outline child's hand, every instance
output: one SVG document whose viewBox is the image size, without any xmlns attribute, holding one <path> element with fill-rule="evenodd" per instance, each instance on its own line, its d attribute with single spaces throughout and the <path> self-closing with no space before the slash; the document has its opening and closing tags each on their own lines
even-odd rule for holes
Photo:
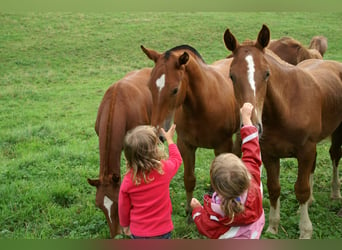
<svg viewBox="0 0 342 250">
<path fill-rule="evenodd" d="M 201 207 L 202 206 L 200 202 L 195 198 L 192 198 L 190 205 L 192 209 L 196 208 L 197 207 Z"/>
<path fill-rule="evenodd" d="M 240 109 L 242 124 L 245 125 L 252 125 L 251 117 L 253 108 L 254 108 L 252 104 L 250 103 L 244 103 L 241 109 Z"/>
<path fill-rule="evenodd" d="M 130 228 L 128 227 L 123 227 L 122 230 L 123 234 L 127 236 L 131 236 Z"/>
<path fill-rule="evenodd" d="M 173 141 L 173 137 L 175 133 L 176 126 L 177 125 L 173 124 L 172 125 L 168 131 L 166 132 L 162 127 L 161 129 L 161 133 L 162 131 L 163 135 L 165 138 L 168 144 L 170 144 L 174 143 Z"/>
</svg>

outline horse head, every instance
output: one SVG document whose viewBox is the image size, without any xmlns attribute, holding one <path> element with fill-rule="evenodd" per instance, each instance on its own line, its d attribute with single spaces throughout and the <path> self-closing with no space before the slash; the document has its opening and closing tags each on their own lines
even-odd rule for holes
<svg viewBox="0 0 342 250">
<path fill-rule="evenodd" d="M 265 54 L 265 50 L 270 40 L 270 32 L 267 26 L 263 25 L 255 42 L 246 42 L 240 45 L 228 28 L 224 34 L 224 41 L 226 46 L 233 54 L 233 60 L 230 69 L 230 77 L 233 83 L 235 96 L 241 108 L 244 102 L 251 102 L 254 106 L 254 111 L 252 115 L 252 121 L 255 126 L 257 126 L 260 134 L 262 133 L 262 117 L 264 102 L 266 96 L 267 84 L 270 77 L 270 71 L 264 55 Z"/>
<path fill-rule="evenodd" d="M 189 60 L 189 55 L 186 51 L 179 53 L 170 50 L 162 54 L 156 51 L 141 46 L 141 48 L 148 58 L 154 61 L 155 65 L 151 73 L 150 79 L 148 84 L 152 95 L 153 104 L 151 118 L 151 125 L 156 127 L 158 129 L 162 127 L 167 131 L 169 129 L 174 117 L 175 111 L 184 101 L 186 91 L 185 87 L 182 83 L 185 77 L 185 66 Z"/>
<path fill-rule="evenodd" d="M 120 186 L 120 176 L 115 174 L 111 174 L 99 179 L 87 179 L 88 183 L 92 186 L 96 187 L 96 192 L 95 205 L 99 208 L 104 212 L 110 231 L 111 238 L 120 233 L 120 227 L 118 223 L 119 220 L 117 208 L 118 206 L 118 198 Z"/>
</svg>

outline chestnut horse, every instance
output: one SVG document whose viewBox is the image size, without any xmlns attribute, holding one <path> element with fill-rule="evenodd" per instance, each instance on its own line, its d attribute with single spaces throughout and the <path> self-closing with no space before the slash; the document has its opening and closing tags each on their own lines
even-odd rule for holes
<svg viewBox="0 0 342 250">
<path fill-rule="evenodd" d="M 326 37 L 322 36 L 314 36 L 311 40 L 309 47 L 309 49 L 314 49 L 318 50 L 322 57 L 323 57 L 328 47 L 328 42 Z"/>
<path fill-rule="evenodd" d="M 110 234 L 113 239 L 120 231 L 118 215 L 118 195 L 121 181 L 120 168 L 121 155 L 124 137 L 127 131 L 138 125 L 150 124 L 152 98 L 147 84 L 151 71 L 150 67 L 134 71 L 127 74 L 120 80 L 109 87 L 104 95 L 99 107 L 95 126 L 95 130 L 99 138 L 100 169 L 99 174 L 99 179 L 88 179 L 89 184 L 96 187 L 96 206 L 100 208 L 104 213 L 110 229 Z"/>
<path fill-rule="evenodd" d="M 269 223 L 268 232 L 277 233 L 280 220 L 280 184 L 279 180 L 280 166 L 280 158 L 295 157 L 298 163 L 298 173 L 296 182 L 294 186 L 296 197 L 300 205 L 300 219 L 299 224 L 300 238 L 312 238 L 312 225 L 308 212 L 308 205 L 313 199 L 312 195 L 313 175 L 315 167 L 316 153 L 316 144 L 331 134 L 332 142 L 329 152 L 333 165 L 332 197 L 340 199 L 340 184 L 338 178 L 338 165 L 341 155 L 342 133 L 342 64 L 335 61 L 312 59 L 306 60 L 295 66 L 288 64 L 282 60 L 271 51 L 266 48 L 270 39 L 270 32 L 267 26 L 263 25 L 255 43 L 247 43 L 239 44 L 228 28 L 224 35 L 224 41 L 227 48 L 234 53 L 230 69 L 230 76 L 233 82 L 235 95 L 240 106 L 245 102 L 251 102 L 255 107 L 252 118 L 254 124 L 264 132 L 259 136 L 263 162 L 267 172 L 267 184 L 270 201 Z"/>
<path fill-rule="evenodd" d="M 184 182 L 187 198 L 186 212 L 191 212 L 190 203 L 196 183 L 195 170 L 195 159 L 196 149 L 199 147 L 203 148 L 214 149 L 215 155 L 225 152 L 232 152 L 233 142 L 232 135 L 239 129 L 239 110 L 234 95 L 233 87 L 229 77 L 229 66 L 232 59 L 223 59 L 210 65 L 206 64 L 198 52 L 193 48 L 187 45 L 181 45 L 162 53 L 141 46 L 142 50 L 149 58 L 155 62 L 149 82 L 149 86 L 152 94 L 153 104 L 151 118 L 152 126 L 168 128 L 173 118 L 176 125 L 177 139 L 177 143 L 183 159 L 184 165 Z"/>
<path fill-rule="evenodd" d="M 312 38 L 311 43 L 309 48 L 304 47 L 300 42 L 290 37 L 283 37 L 277 40 L 271 40 L 267 48 L 271 50 L 275 53 L 282 59 L 287 62 L 291 64 L 296 65 L 300 62 L 307 59 L 322 59 L 325 52 L 327 48 L 327 39 L 322 36 L 316 36 Z"/>
</svg>

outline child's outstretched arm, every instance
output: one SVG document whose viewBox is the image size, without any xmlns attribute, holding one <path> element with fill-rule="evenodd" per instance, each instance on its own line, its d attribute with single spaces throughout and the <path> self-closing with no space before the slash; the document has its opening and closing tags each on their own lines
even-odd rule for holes
<svg viewBox="0 0 342 250">
<path fill-rule="evenodd" d="M 258 132 L 257 128 L 253 126 L 251 119 L 252 112 L 253 108 L 253 105 L 249 103 L 245 103 L 240 110 L 241 115 L 241 119 L 244 126 L 241 128 L 240 132 L 242 140 L 242 152 L 243 154 L 242 159 L 246 166 L 257 181 L 260 182 L 260 167 L 262 163 L 261 160 Z"/>
<path fill-rule="evenodd" d="M 170 172 L 171 175 L 174 176 L 178 170 L 181 164 L 182 164 L 182 160 L 181 155 L 177 146 L 174 142 L 173 139 L 173 137 L 175 133 L 176 126 L 174 123 L 167 132 L 162 128 L 161 127 L 161 131 L 166 140 L 168 144 L 169 152 L 168 164 L 167 165 L 172 169 Z"/>
</svg>

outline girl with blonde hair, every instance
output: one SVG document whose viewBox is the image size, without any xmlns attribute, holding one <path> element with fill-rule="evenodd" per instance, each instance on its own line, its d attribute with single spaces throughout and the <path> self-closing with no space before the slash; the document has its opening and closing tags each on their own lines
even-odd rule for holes
<svg viewBox="0 0 342 250">
<path fill-rule="evenodd" d="M 127 171 L 120 186 L 119 197 L 119 220 L 124 234 L 129 235 L 134 239 L 167 239 L 171 238 L 171 232 L 173 229 L 173 225 L 171 217 L 172 211 L 169 189 L 170 182 L 182 163 L 182 159 L 176 144 L 173 141 L 176 126 L 173 124 L 167 132 L 163 129 L 160 129 L 168 144 L 169 157 L 168 158 L 159 139 L 157 131 L 153 126 L 143 125 L 135 128 L 127 133 L 124 140 L 124 153 L 127 163 Z"/>
<path fill-rule="evenodd" d="M 226 153 L 219 155 L 213 160 L 210 170 L 210 175 L 212 187 L 215 191 L 212 196 L 205 195 L 203 205 L 194 197 L 191 202 L 193 219 L 200 233 L 212 239 L 225 239 L 229 238 L 242 239 L 259 239 L 265 223 L 264 213 L 262 203 L 261 163 L 260 149 L 257 128 L 252 125 L 251 118 L 253 105 L 249 103 L 245 103 L 241 109 L 241 118 L 243 125 L 240 131 L 242 140 L 242 160 L 232 153 Z"/>
</svg>

